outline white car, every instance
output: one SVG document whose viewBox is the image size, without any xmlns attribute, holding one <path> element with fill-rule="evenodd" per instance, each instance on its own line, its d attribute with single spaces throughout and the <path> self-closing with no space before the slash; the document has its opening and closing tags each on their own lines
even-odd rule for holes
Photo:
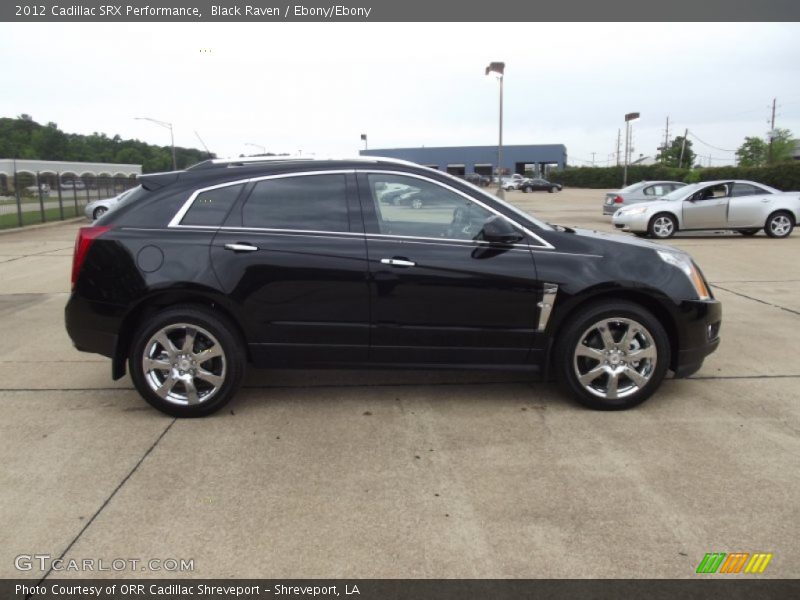
<svg viewBox="0 0 800 600">
<path fill-rule="evenodd" d="M 85 208 L 85 216 L 92 221 L 99 219 L 104 214 L 115 207 L 118 203 L 130 194 L 136 188 L 132 188 L 112 198 L 102 199 L 93 201 L 87 204 Z"/>
<path fill-rule="evenodd" d="M 768 236 L 776 238 L 788 237 L 800 217 L 800 192 L 782 192 L 776 189 L 756 182 L 740 180 L 721 180 L 694 184 L 679 188 L 657 200 L 624 207 L 613 213 L 612 222 L 616 228 L 643 236 L 667 239 L 679 231 L 728 229 L 737 231 L 744 235 L 753 235 L 764 229 Z"/>
</svg>

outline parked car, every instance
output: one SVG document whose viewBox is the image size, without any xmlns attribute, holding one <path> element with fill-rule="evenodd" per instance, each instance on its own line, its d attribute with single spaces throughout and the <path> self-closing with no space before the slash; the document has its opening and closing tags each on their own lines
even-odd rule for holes
<svg viewBox="0 0 800 600">
<path fill-rule="evenodd" d="M 517 189 L 521 190 L 523 193 L 527 193 L 535 191 L 546 191 L 550 193 L 560 192 L 562 189 L 562 185 L 557 183 L 553 183 L 541 178 L 535 178 L 531 179 L 526 179 L 519 183 Z"/>
<path fill-rule="evenodd" d="M 36 185 L 26 186 L 26 191 L 34 195 L 38 195 L 40 189 L 43 196 L 49 196 L 51 190 L 49 185 L 46 183 L 42 183 L 38 186 Z"/>
<path fill-rule="evenodd" d="M 608 215 L 612 215 L 620 208 L 633 204 L 657 199 L 677 189 L 685 186 L 685 183 L 673 181 L 642 181 L 637 183 L 630 185 L 620 190 L 606 193 L 603 205 L 603 214 Z"/>
<path fill-rule="evenodd" d="M 87 218 L 91 220 L 97 220 L 104 214 L 115 207 L 116 205 L 131 193 L 135 188 L 130 189 L 116 196 L 111 198 L 96 200 L 87 204 L 84 211 Z"/>
<path fill-rule="evenodd" d="M 240 386 L 246 367 L 354 367 L 507 368 L 557 380 L 581 403 L 599 410 L 626 409 L 642 402 L 654 393 L 670 368 L 678 378 L 695 372 L 720 342 L 721 309 L 696 264 L 681 250 L 627 237 L 549 225 L 458 178 L 400 161 L 373 158 L 346 160 L 263 160 L 207 161 L 183 171 L 141 176 L 141 185 L 91 226 L 79 230 L 73 259 L 72 290 L 65 311 L 66 329 L 77 349 L 110 357 L 112 378 L 119 379 L 127 370 L 144 400 L 170 415 L 189 417 L 212 414 L 228 402 Z M 381 201 L 378 192 L 392 185 L 410 186 L 438 199 L 436 210 L 401 211 Z"/>
<path fill-rule="evenodd" d="M 82 180 L 78 179 L 71 179 L 69 180 L 65 180 L 61 182 L 60 187 L 62 191 L 72 191 L 73 189 L 77 191 L 82 191 L 86 189 L 86 185 Z"/>
<path fill-rule="evenodd" d="M 476 173 L 467 173 L 464 177 L 465 180 L 471 183 L 480 187 L 487 187 L 491 183 L 491 179 L 487 176 Z"/>
<path fill-rule="evenodd" d="M 619 209 L 611 219 L 616 228 L 662 239 L 671 237 L 678 231 L 727 229 L 738 231 L 744 235 L 754 235 L 763 229 L 769 237 L 780 238 L 789 236 L 800 217 L 800 192 L 782 192 L 776 189 L 756 182 L 740 180 L 720 180 L 689 185 L 679 188 L 657 200 Z"/>
<path fill-rule="evenodd" d="M 526 179 L 523 175 L 516 173 L 509 176 L 504 176 L 500 178 L 500 182 L 501 186 L 505 189 L 516 189 L 515 185 L 517 185 Z M 515 187 L 506 187 L 510 185 Z M 497 178 L 494 179 L 497 181 Z"/>
</svg>

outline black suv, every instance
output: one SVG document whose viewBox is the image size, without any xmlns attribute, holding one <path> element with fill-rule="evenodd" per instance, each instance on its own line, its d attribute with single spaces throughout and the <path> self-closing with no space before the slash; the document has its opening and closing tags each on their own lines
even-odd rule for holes
<svg viewBox="0 0 800 600">
<path fill-rule="evenodd" d="M 676 249 L 626 237 L 548 225 L 454 177 L 413 164 L 386 159 L 314 160 L 209 160 L 184 171 L 141 176 L 141 186 L 90 227 L 79 230 L 72 270 L 73 290 L 66 309 L 66 327 L 77 349 L 112 357 L 112 378 L 122 378 L 127 364 L 138 392 L 156 408 L 176 416 L 202 416 L 216 411 L 232 398 L 242 380 L 246 366 L 502 368 L 554 376 L 582 403 L 596 409 L 622 409 L 641 403 L 655 391 L 669 368 L 679 377 L 693 373 L 718 345 L 721 309 L 691 257 Z M 381 195 L 406 186 L 437 200 L 420 209 L 381 201 Z"/>
</svg>

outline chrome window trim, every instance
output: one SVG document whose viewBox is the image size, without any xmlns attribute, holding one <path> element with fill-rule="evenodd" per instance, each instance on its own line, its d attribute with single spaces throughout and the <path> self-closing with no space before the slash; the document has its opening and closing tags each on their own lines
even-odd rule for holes
<svg viewBox="0 0 800 600">
<path fill-rule="evenodd" d="M 323 175 L 361 173 L 368 174 L 372 173 L 397 175 L 419 179 L 444 188 L 482 207 L 492 213 L 508 220 L 515 226 L 540 243 L 532 245 L 513 244 L 536 250 L 554 250 L 556 248 L 526 227 L 516 221 L 477 199 L 449 185 L 419 174 L 402 171 L 356 168 L 293 172 L 246 178 L 209 186 L 195 190 L 176 213 L 167 225 L 168 228 L 182 228 L 187 229 L 200 228 L 230 229 L 256 231 L 327 234 L 344 235 L 363 235 L 390 238 L 453 242 L 487 244 L 491 243 L 481 240 L 468 240 L 445 238 L 432 238 L 417 236 L 402 236 L 386 234 L 365 234 L 361 233 L 311 230 L 295 230 L 247 227 L 224 227 L 189 225 L 184 225 L 180 223 L 199 195 L 205 192 L 226 187 L 282 178 Z"/>
<path fill-rule="evenodd" d="M 333 169 L 335 170 L 303 171 L 295 173 L 283 173 L 279 174 L 247 178 L 209 186 L 195 190 L 176 213 L 167 225 L 168 229 L 177 227 L 186 228 L 199 227 L 192 225 L 182 225 L 181 221 L 190 209 L 199 194 L 216 189 L 274 179 L 304 176 L 340 174 L 345 174 L 354 173 L 354 169 Z M 210 226 L 219 229 L 220 227 Z M 338 232 L 329 232 L 332 233 L 340 233 Z"/>
<path fill-rule="evenodd" d="M 414 178 L 426 181 L 432 184 L 440 186 L 477 204 L 490 212 L 507 220 L 540 243 L 532 247 L 551 249 L 556 249 L 552 245 L 516 221 L 477 199 L 449 185 L 422 175 L 414 173 L 387 170 L 363 168 L 358 168 L 354 170 L 358 173 L 371 174 L 389 174 Z M 388 235 L 386 234 L 371 234 L 374 235 Z M 400 236 L 403 237 L 415 237 L 413 236 Z M 431 238 L 421 238 L 424 239 L 433 239 Z"/>
</svg>

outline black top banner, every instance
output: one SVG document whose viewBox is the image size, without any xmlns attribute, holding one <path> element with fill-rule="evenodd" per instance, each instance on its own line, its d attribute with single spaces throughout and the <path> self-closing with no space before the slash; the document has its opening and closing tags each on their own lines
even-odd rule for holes
<svg viewBox="0 0 800 600">
<path fill-rule="evenodd" d="M 288 2 L 284 0 L 175 0 L 161 3 L 135 0 L 117 4 L 110 0 L 41 0 L 34 2 L 9 2 L 4 0 L 0 5 L 0 21 L 15 22 L 152 22 L 156 21 L 263 22 L 315 21 L 388 22 L 571 22 L 680 22 L 748 22 L 800 21 L 800 3 L 796 0 L 673 0 L 656 2 L 644 0 L 537 0 L 532 1 L 508 0 L 479 1 L 475 0 L 305 0 L 301 2 Z"/>
</svg>

